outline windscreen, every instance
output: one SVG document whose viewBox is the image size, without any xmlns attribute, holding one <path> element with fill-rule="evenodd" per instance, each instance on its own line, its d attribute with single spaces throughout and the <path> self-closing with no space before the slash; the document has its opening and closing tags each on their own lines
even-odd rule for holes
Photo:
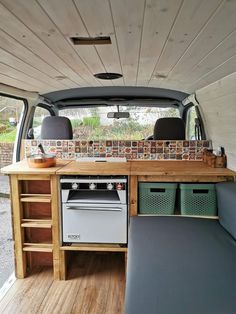
<svg viewBox="0 0 236 314">
<path fill-rule="evenodd" d="M 117 106 L 107 106 L 106 107 L 74 108 L 60 110 L 59 115 L 68 117 L 71 121 L 73 129 L 73 138 L 81 140 L 138 140 L 145 139 L 153 135 L 153 130 L 156 120 L 163 117 L 180 117 L 178 108 L 171 107 L 167 108 L 153 107 L 129 106 L 119 106 L 119 112 L 129 112 L 129 118 L 123 118 L 119 119 L 111 118 L 106 117 L 109 112 L 117 112 Z"/>
</svg>

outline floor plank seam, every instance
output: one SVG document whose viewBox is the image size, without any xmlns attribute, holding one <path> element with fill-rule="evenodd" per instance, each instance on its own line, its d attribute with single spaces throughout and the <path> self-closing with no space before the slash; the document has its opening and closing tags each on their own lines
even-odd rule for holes
<svg viewBox="0 0 236 314">
<path fill-rule="evenodd" d="M 47 296 L 48 293 L 50 289 L 53 284 L 53 282 L 54 278 L 51 282 L 51 283 L 47 290 L 47 293 L 45 293 L 44 297 L 40 303 L 38 307 L 39 308 L 37 312 L 35 313 L 37 314 L 41 312 L 39 310 L 42 304 Z"/>
<path fill-rule="evenodd" d="M 81 285 L 82 285 L 82 280 L 81 280 L 79 285 L 78 290 L 76 294 L 76 296 L 74 300 L 73 304 L 71 308 L 70 314 L 73 314 L 74 313 L 73 310 L 75 306 L 78 294 L 79 294 Z M 92 258 L 90 258 L 89 264 L 86 270 L 85 275 L 86 276 L 88 276 L 90 271 L 90 267 L 92 266 L 94 257 L 93 255 Z M 88 254 L 87 252 L 86 256 Z"/>
</svg>

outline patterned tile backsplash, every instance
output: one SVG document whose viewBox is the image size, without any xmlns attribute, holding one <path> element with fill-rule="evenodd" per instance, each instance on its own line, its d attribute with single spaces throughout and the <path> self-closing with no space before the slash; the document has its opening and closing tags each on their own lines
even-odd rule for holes
<svg viewBox="0 0 236 314">
<path fill-rule="evenodd" d="M 121 140 L 91 141 L 63 140 L 25 140 L 25 156 L 39 152 L 38 144 L 42 144 L 46 153 L 56 154 L 57 158 L 66 159 L 75 159 L 81 157 L 126 157 L 129 161 L 130 159 L 147 160 L 181 160 L 202 161 L 202 154 L 204 150 L 212 147 L 211 141 L 207 140 L 199 141 L 173 141 L 145 140 L 135 141 Z"/>
</svg>

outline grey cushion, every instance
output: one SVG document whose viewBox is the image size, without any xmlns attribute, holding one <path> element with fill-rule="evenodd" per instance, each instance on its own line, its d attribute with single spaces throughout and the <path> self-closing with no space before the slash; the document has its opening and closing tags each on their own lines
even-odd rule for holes
<svg viewBox="0 0 236 314">
<path fill-rule="evenodd" d="M 168 117 L 166 118 L 161 118 L 157 120 L 155 124 L 154 129 L 153 139 L 156 140 L 184 140 L 185 138 L 185 125 L 184 121 L 180 118 L 174 117 Z"/>
<path fill-rule="evenodd" d="M 236 241 L 221 226 L 217 220 L 179 217 L 133 217 L 131 220 L 128 255 L 128 261 L 125 304 L 126 314 L 224 314 L 236 314 Z"/>
<path fill-rule="evenodd" d="M 222 226 L 236 239 L 236 182 L 225 182 L 221 183 L 216 184 L 217 195 L 218 205 L 218 210 L 219 220 Z"/>
<path fill-rule="evenodd" d="M 41 132 L 41 139 L 68 139 L 68 140 L 73 138 L 73 134 L 72 127 L 70 120 L 68 118 L 60 116 L 61 117 L 53 116 L 47 116 L 49 117 L 45 117 L 42 123 Z"/>
</svg>

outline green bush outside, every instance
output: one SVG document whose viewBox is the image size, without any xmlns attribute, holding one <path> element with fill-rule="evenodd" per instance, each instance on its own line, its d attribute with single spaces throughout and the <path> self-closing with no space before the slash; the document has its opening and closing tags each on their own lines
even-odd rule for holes
<svg viewBox="0 0 236 314">
<path fill-rule="evenodd" d="M 4 120 L 1 120 L 0 123 L 0 142 L 6 142 L 10 143 L 15 141 L 16 133 L 16 128 L 15 126 L 11 126 L 9 122 Z"/>
<path fill-rule="evenodd" d="M 83 120 L 83 126 L 89 126 L 93 128 L 97 128 L 96 127 L 100 126 L 100 117 L 96 116 L 92 117 L 84 117 Z"/>
<path fill-rule="evenodd" d="M 16 134 L 16 128 L 14 129 L 9 132 L 0 133 L 0 143 L 4 142 L 11 143 L 15 142 Z"/>
</svg>

